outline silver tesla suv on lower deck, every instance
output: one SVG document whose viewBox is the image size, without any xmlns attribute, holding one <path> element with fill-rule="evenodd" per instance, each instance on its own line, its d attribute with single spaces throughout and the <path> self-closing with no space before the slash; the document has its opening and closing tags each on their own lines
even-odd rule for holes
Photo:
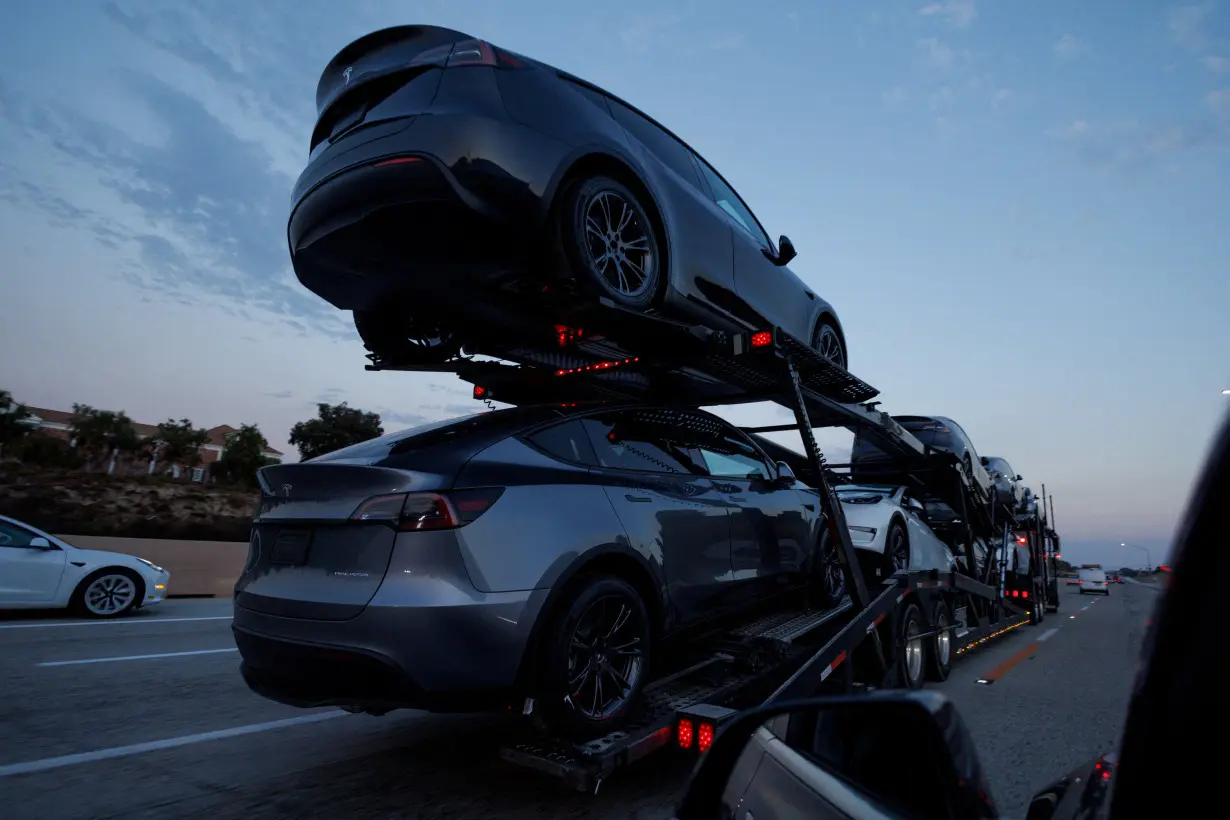
<svg viewBox="0 0 1230 820">
<path fill-rule="evenodd" d="M 640 406 L 526 407 L 482 413 L 384 436 L 299 464 L 268 466 L 259 472 L 262 496 L 245 569 L 236 586 L 233 626 L 249 687 L 276 701 L 304 707 L 330 705 L 377 713 L 401 707 L 460 712 L 520 705 L 529 696 L 551 727 L 579 734 L 607 731 L 628 715 L 647 680 L 696 630 L 800 588 L 805 577 L 830 578 L 828 548 L 815 549 L 822 529 L 816 495 L 742 432 L 706 412 Z"/>
</svg>

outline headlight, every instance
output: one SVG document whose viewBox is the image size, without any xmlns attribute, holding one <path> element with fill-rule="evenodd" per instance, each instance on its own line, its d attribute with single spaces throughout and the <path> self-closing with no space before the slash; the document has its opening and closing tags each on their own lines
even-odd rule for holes
<svg viewBox="0 0 1230 820">
<path fill-rule="evenodd" d="M 163 568 L 156 565 L 150 561 L 146 559 L 138 557 L 137 560 L 146 565 L 156 572 L 160 573 L 164 571 Z"/>
</svg>

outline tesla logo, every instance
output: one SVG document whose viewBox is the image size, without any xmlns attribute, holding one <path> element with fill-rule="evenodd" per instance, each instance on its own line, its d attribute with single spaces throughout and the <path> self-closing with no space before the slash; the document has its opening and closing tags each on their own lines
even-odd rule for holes
<svg viewBox="0 0 1230 820">
<path fill-rule="evenodd" d="M 282 496 L 285 498 L 289 498 L 291 494 L 293 488 L 291 484 L 283 484 L 281 488 Z"/>
<path fill-rule="evenodd" d="M 353 66 L 346 68 L 343 72 L 344 82 L 344 86 L 348 86 L 351 79 L 351 75 L 353 70 Z"/>
</svg>

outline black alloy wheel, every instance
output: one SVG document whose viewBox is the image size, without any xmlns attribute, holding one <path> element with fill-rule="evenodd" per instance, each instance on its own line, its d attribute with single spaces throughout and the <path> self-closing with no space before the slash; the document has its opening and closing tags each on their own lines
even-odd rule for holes
<svg viewBox="0 0 1230 820">
<path fill-rule="evenodd" d="M 817 548 L 812 570 L 812 591 L 815 597 L 815 605 L 821 609 L 829 609 L 838 605 L 846 595 L 846 576 L 841 559 L 838 553 L 838 547 L 825 526 L 818 540 Z"/>
<path fill-rule="evenodd" d="M 575 270 L 597 295 L 607 297 L 625 307 L 643 309 L 650 307 L 657 297 L 663 274 L 660 240 L 645 207 L 628 187 L 610 177 L 596 176 L 574 185 L 567 194 L 565 214 L 568 218 L 562 227 L 565 254 Z"/>
<path fill-rule="evenodd" d="M 822 357 L 843 369 L 848 369 L 846 354 L 839 334 L 834 325 L 826 319 L 820 319 L 817 323 L 812 340 L 812 348 Z"/>
<path fill-rule="evenodd" d="M 908 536 L 906 529 L 899 521 L 894 520 L 890 526 L 886 536 L 885 553 L 885 570 L 888 576 L 900 571 L 909 571 L 909 557 L 910 559 Z"/>
</svg>

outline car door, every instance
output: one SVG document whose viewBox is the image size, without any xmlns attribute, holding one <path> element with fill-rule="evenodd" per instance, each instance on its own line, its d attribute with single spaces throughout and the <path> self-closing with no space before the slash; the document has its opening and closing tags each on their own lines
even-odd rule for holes
<svg viewBox="0 0 1230 820">
<path fill-rule="evenodd" d="M 737 430 L 727 427 L 721 433 L 698 446 L 701 458 L 718 491 L 724 494 L 730 503 L 731 561 L 735 588 L 731 590 L 731 601 L 738 603 L 765 597 L 796 580 L 806 561 L 811 533 L 811 520 L 805 515 L 806 503 L 815 508 L 815 498 L 804 498 L 794 487 L 783 487 L 775 482 L 776 470 L 769 460 Z"/>
<path fill-rule="evenodd" d="M 678 411 L 640 408 L 614 411 L 585 418 L 583 422 L 594 448 L 598 465 L 595 469 L 634 547 L 660 564 L 667 584 L 667 601 L 673 626 L 684 626 L 724 611 L 724 593 L 731 581 L 730 530 L 727 500 L 688 451 L 685 431 L 680 429 Z"/>
<path fill-rule="evenodd" d="M 785 266 L 776 266 L 766 254 L 776 256 L 776 249 L 754 215 L 738 195 L 707 162 L 696 155 L 697 162 L 715 203 L 731 225 L 733 234 L 735 291 L 750 307 L 772 324 L 780 326 L 805 342 L 810 342 L 812 316 L 817 306 L 814 294 Z"/>
<path fill-rule="evenodd" d="M 29 542 L 38 535 L 23 527 L 4 521 L 0 521 L 0 604 L 20 604 L 49 603 L 54 600 L 66 567 L 66 553 L 53 543 L 50 548 L 32 547 Z"/>
</svg>

